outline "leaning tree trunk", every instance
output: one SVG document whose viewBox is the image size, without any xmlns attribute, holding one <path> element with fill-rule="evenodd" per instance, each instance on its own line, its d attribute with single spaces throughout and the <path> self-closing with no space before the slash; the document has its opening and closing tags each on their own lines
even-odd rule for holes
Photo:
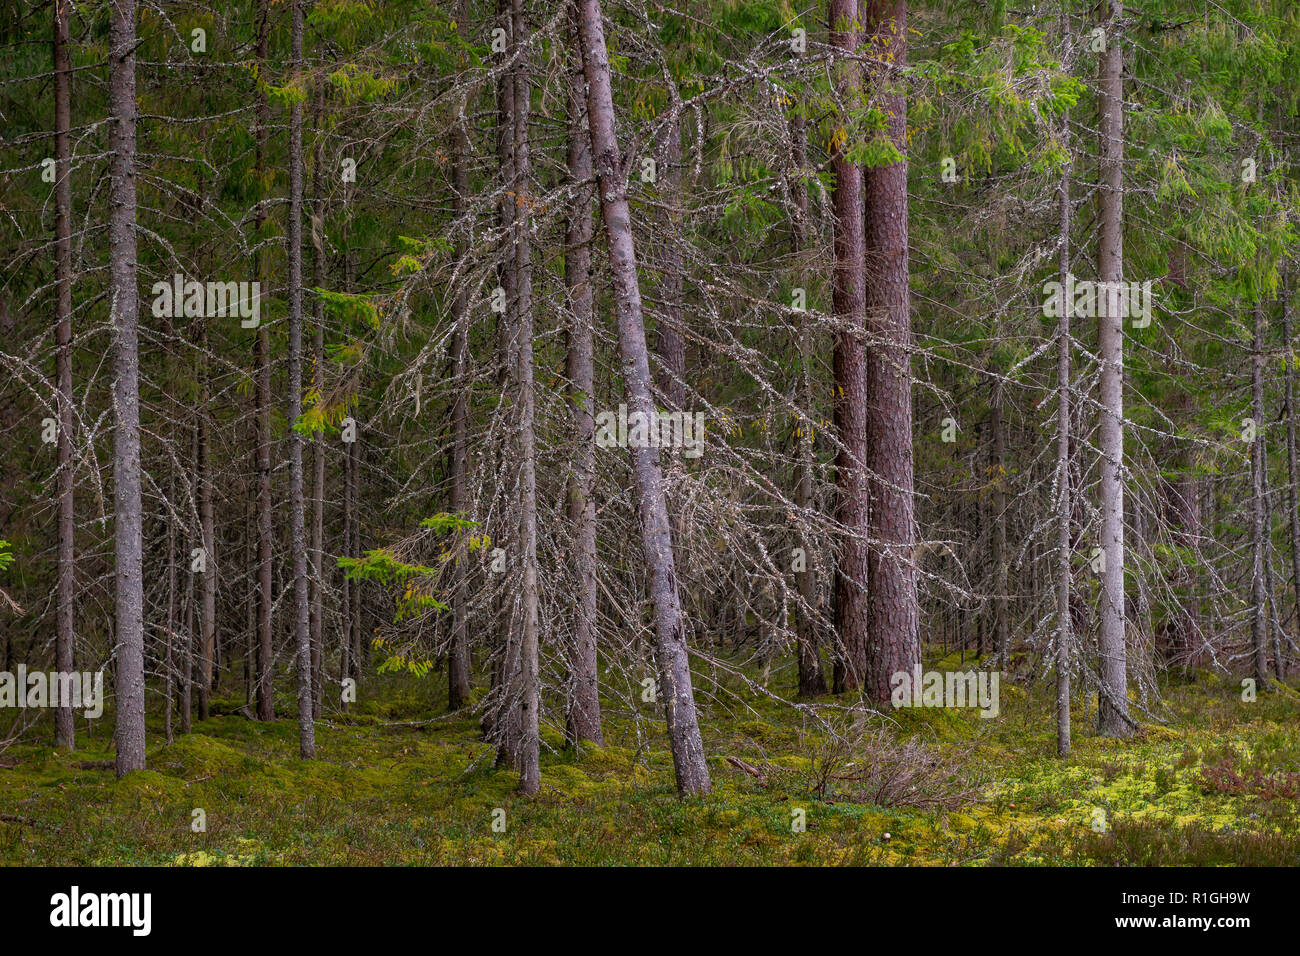
<svg viewBox="0 0 1300 956">
<path fill-rule="evenodd" d="M 870 599 L 868 645 L 871 650 L 866 681 L 866 697 L 877 705 L 887 705 L 891 699 L 893 673 L 910 672 L 920 661 L 918 589 L 915 561 L 911 380 L 911 345 L 908 234 L 906 93 L 897 88 L 881 97 L 892 143 L 902 157 L 900 162 L 867 170 L 864 176 L 866 297 L 867 328 L 873 345 L 867 363 L 866 469 L 869 475 L 869 535 L 871 542 L 868 584 Z M 901 71 L 906 65 L 907 6 L 905 0 L 868 0 L 862 17 L 892 75 L 881 77 L 887 84 L 903 84 Z"/>
<path fill-rule="evenodd" d="M 865 297 L 863 263 L 862 169 L 847 158 L 847 140 L 837 132 L 832 160 L 835 183 L 832 195 L 834 222 L 834 268 L 832 282 L 832 306 L 835 317 L 833 422 L 839 444 L 835 461 L 836 481 L 836 519 L 842 531 L 835 581 L 835 631 L 839 638 L 833 676 L 835 693 L 860 688 L 866 676 L 869 616 L 868 592 L 869 556 L 866 535 L 868 520 L 868 490 L 865 470 L 867 401 L 864 341 Z M 834 65 L 840 98 L 848 102 L 856 98 L 861 88 L 860 69 L 856 61 L 858 9 L 857 0 L 831 0 L 829 13 L 832 46 L 842 58 Z"/>
<path fill-rule="evenodd" d="M 593 161 L 597 179 L 611 268 L 619 342 L 628 407 L 650 421 L 655 413 L 625 174 L 616 135 L 610 71 L 599 0 L 580 0 L 580 36 L 587 87 L 587 102 Z M 704 794 L 711 786 L 695 708 L 666 501 L 656 448 L 633 448 L 631 454 L 644 551 L 650 570 L 656 652 L 665 716 L 679 795 Z"/>
<path fill-rule="evenodd" d="M 302 415 L 302 329 L 303 325 L 302 278 L 303 149 L 302 140 L 302 104 L 296 98 L 291 107 L 289 168 L 290 190 L 288 234 L 289 298 L 289 431 L 290 473 L 289 477 L 290 513 L 290 537 L 293 579 L 293 633 L 296 656 L 298 717 L 301 759 L 315 759 L 307 556 L 304 491 L 303 438 L 295 427 Z M 292 64 L 295 72 L 301 70 L 304 26 L 301 0 L 294 0 L 292 12 Z"/>
<path fill-rule="evenodd" d="M 574 193 L 565 236 L 565 278 L 570 316 L 566 356 L 566 373 L 574 435 L 573 472 L 569 482 L 568 509 L 574 544 L 574 565 L 577 589 L 574 599 L 574 623 L 568 663 L 569 698 L 566 719 L 566 739 L 571 745 L 586 740 L 603 744 L 599 695 L 596 626 L 597 601 L 596 508 L 592 493 L 595 475 L 594 402 L 594 328 L 595 316 L 591 275 L 591 245 L 593 232 L 590 142 L 587 127 L 581 57 L 576 57 L 568 82 L 568 174 Z M 576 41 L 578 30 L 575 10 L 570 7 L 571 31 Z"/>
<path fill-rule="evenodd" d="M 112 0 L 109 37 L 110 169 L 109 260 L 110 313 L 114 330 L 114 465 L 116 704 L 116 776 L 145 768 L 145 702 L 141 480 L 136 221 L 136 97 L 135 92 L 136 0 Z"/>
<path fill-rule="evenodd" d="M 63 673 L 71 673 L 75 665 L 74 593 L 75 589 L 73 434 L 72 322 L 71 163 L 70 135 L 71 115 L 70 0 L 56 0 L 53 47 L 55 79 L 56 266 L 57 278 L 56 370 L 58 401 L 57 469 L 58 507 L 58 544 L 56 590 L 56 669 Z M 76 746 L 73 707 L 61 705 L 55 711 L 55 747 L 71 751 Z"/>
<path fill-rule="evenodd" d="M 1101 681 L 1099 692 L 1099 732 L 1105 736 L 1129 737 L 1134 728 L 1128 713 L 1125 588 L 1124 493 L 1122 474 L 1124 458 L 1123 394 L 1123 322 L 1119 286 L 1123 271 L 1122 216 L 1123 111 L 1123 55 L 1118 32 L 1123 3 L 1111 0 L 1106 51 L 1101 62 L 1099 82 L 1101 122 L 1100 188 L 1098 194 L 1098 242 L 1099 276 L 1104 290 L 1099 311 L 1100 419 L 1099 423 L 1101 543 L 1104 565 L 1100 573 L 1099 642 Z"/>
</svg>

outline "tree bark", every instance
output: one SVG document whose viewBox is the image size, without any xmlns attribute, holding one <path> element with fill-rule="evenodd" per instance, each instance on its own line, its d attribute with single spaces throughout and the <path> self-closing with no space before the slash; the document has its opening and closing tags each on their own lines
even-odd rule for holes
<svg viewBox="0 0 1300 956">
<path fill-rule="evenodd" d="M 574 599 L 574 628 L 568 663 L 569 698 L 566 719 L 566 741 L 572 745 L 585 741 L 603 744 L 599 695 L 596 620 L 597 605 L 596 508 L 592 493 L 595 478 L 594 377 L 594 330 L 595 314 L 591 276 L 593 177 L 581 57 L 576 55 L 568 80 L 568 174 L 574 193 L 565 235 L 565 280 L 570 315 L 566 355 L 566 374 L 574 435 L 574 455 L 568 493 L 568 517 L 572 526 L 577 589 Z M 576 10 L 570 7 L 571 31 L 576 45 L 579 32 Z"/>
<path fill-rule="evenodd" d="M 798 692 L 803 700 L 825 695 L 827 689 L 819 648 L 815 620 L 817 589 L 815 550 L 811 537 L 805 533 L 799 539 L 803 554 L 803 570 L 796 572 L 798 594 L 796 624 Z M 806 530 L 808 517 L 814 509 L 815 425 L 816 421 L 812 371 L 814 344 L 812 323 L 806 310 L 800 314 L 796 337 L 800 360 L 799 395 L 808 419 L 799 423 L 799 450 L 795 494 L 796 505 L 800 512 L 800 528 Z M 806 122 L 802 116 L 794 116 L 791 121 L 792 163 L 795 173 L 791 181 L 791 199 L 794 206 L 792 241 L 796 255 L 802 254 L 807 242 L 808 190 L 802 175 L 807 159 Z"/>
<path fill-rule="evenodd" d="M 870 550 L 868 580 L 870 601 L 868 635 L 869 659 L 866 692 L 868 700 L 879 706 L 890 704 L 893 673 L 910 671 L 920 663 L 919 610 L 915 560 L 911 380 L 911 344 L 908 236 L 906 94 L 899 88 L 880 97 L 888 118 L 890 139 L 903 158 L 896 164 L 868 169 L 864 175 L 865 219 L 866 313 L 868 334 L 875 347 L 868 353 L 866 384 L 868 407 L 866 426 Z M 868 0 L 862 18 L 892 75 L 880 77 L 887 84 L 902 84 L 901 70 L 906 64 L 907 6 L 905 0 Z"/>
<path fill-rule="evenodd" d="M 1099 423 L 1101 542 L 1105 563 L 1101 576 L 1099 616 L 1099 650 L 1101 658 L 1101 681 L 1099 707 L 1099 731 L 1103 736 L 1128 737 L 1135 729 L 1128 715 L 1125 588 L 1124 495 L 1122 476 L 1124 457 L 1123 393 L 1123 324 L 1119 287 L 1123 271 L 1122 219 L 1123 215 L 1123 55 L 1119 31 L 1123 3 L 1109 0 L 1107 48 L 1100 65 L 1100 188 L 1098 193 L 1099 275 L 1104 291 L 1099 312 L 1100 403 L 1101 407 Z"/>
<path fill-rule="evenodd" d="M 55 77 L 56 268 L 57 282 L 56 371 L 59 413 L 57 444 L 58 541 L 56 591 L 56 669 L 63 673 L 71 673 L 75 665 L 75 524 L 72 437 L 74 429 L 72 359 L 72 288 L 73 276 L 71 230 L 72 211 L 70 130 L 71 122 L 70 92 L 72 71 L 69 46 L 71 6 L 69 0 L 56 0 L 54 10 L 53 53 Z M 60 705 L 55 711 L 55 748 L 67 750 L 76 749 L 73 707 Z"/>
<path fill-rule="evenodd" d="M 136 0 L 112 0 L 109 33 L 110 80 L 109 85 L 111 176 L 109 232 L 110 312 L 114 329 L 114 452 L 116 704 L 116 776 L 144 769 L 146 757 L 141 480 L 136 219 L 136 98 L 135 94 Z"/>
<path fill-rule="evenodd" d="M 534 367 L 531 247 L 529 232 L 531 216 L 531 169 L 528 128 L 531 90 L 527 57 L 521 53 L 514 72 L 514 126 L 515 192 L 517 209 L 514 254 L 516 264 L 518 387 L 519 396 L 520 512 L 519 536 L 523 563 L 523 598 L 518 697 L 520 732 L 518 759 L 520 793 L 531 796 L 540 790 L 539 764 L 540 748 L 539 715 L 540 702 L 538 666 L 539 592 L 537 557 L 537 513 Z M 523 0 L 511 0 L 512 48 L 518 53 L 529 38 Z"/>
<path fill-rule="evenodd" d="M 260 721 L 274 720 L 273 683 L 274 660 L 273 655 L 272 599 L 273 577 L 273 514 L 271 460 L 271 375 L 269 330 L 265 322 L 257 330 L 256 355 L 256 391 L 258 431 L 257 465 L 259 606 L 258 611 L 258 668 L 257 711 Z M 255 180 L 260 186 L 266 156 L 270 119 L 270 107 L 266 94 L 257 91 Z M 256 56 L 261 69 L 267 68 L 269 42 L 269 0 L 259 0 Z M 255 222 L 256 233 L 260 235 L 267 216 L 264 196 L 259 193 Z M 260 250 L 256 253 L 255 270 L 258 281 L 263 279 L 264 256 Z"/>
<path fill-rule="evenodd" d="M 1264 369 L 1264 314 L 1262 298 L 1257 298 L 1254 307 L 1254 322 L 1252 352 L 1252 415 L 1256 429 L 1251 447 L 1252 505 L 1252 631 L 1255 677 L 1261 689 L 1267 686 L 1271 677 L 1268 664 L 1268 595 L 1265 566 L 1269 559 L 1268 552 L 1264 470 L 1267 464 L 1264 431 L 1263 373 Z"/>
<path fill-rule="evenodd" d="M 599 0 L 580 0 L 580 34 L 587 88 L 587 102 L 593 161 L 597 178 L 612 275 L 620 351 L 628 406 L 648 420 L 655 414 L 626 182 L 615 129 L 611 77 Z M 656 448 L 633 448 L 631 452 L 644 551 L 650 570 L 656 657 L 660 672 L 659 693 L 662 699 L 679 794 L 685 796 L 709 792 L 710 780 L 695 708 L 666 501 Z"/>
<path fill-rule="evenodd" d="M 456 383 L 451 409 L 452 439 L 452 467 L 451 512 L 462 516 L 468 507 L 469 350 L 469 319 L 468 292 L 463 288 L 457 291 L 452 303 L 454 379 Z M 465 706 L 470 699 L 470 660 L 467 612 L 470 569 L 466 553 L 458 551 L 456 575 L 452 597 L 453 622 L 451 644 L 448 659 L 448 710 L 455 711 Z M 465 115 L 467 104 L 462 104 L 461 113 L 452 132 L 452 185 L 453 217 L 458 223 L 469 208 L 469 165 L 471 150 Z M 460 0 L 457 10 L 457 28 L 463 36 L 468 24 L 469 0 Z M 468 240 L 458 233 L 455 252 L 457 261 L 463 261 L 469 250 Z"/>
<path fill-rule="evenodd" d="M 1056 603 L 1057 621 L 1054 667 L 1056 682 L 1056 724 L 1058 757 L 1069 757 L 1072 745 L 1070 698 L 1073 641 L 1071 607 L 1072 573 L 1072 505 L 1070 463 L 1071 390 L 1072 368 L 1071 319 L 1072 304 L 1063 293 L 1058 330 L 1058 408 L 1056 476 L 1057 487 L 1056 520 L 1057 542 L 1056 567 Z M 1064 290 L 1070 270 L 1071 206 L 1071 169 L 1068 164 L 1062 174 L 1059 186 L 1059 229 L 1058 281 Z M 1061 126 L 1062 149 L 1068 153 L 1069 119 L 1062 119 Z M 1068 13 L 1062 12 L 1063 42 L 1069 42 L 1070 34 Z"/>
<path fill-rule="evenodd" d="M 300 755 L 303 760 L 315 758 L 307 554 L 305 519 L 303 450 L 302 436 L 295 427 L 302 415 L 302 343 L 303 321 L 302 286 L 302 238 L 303 182 L 302 104 L 295 99 L 290 110 L 290 146 L 289 165 L 290 195 L 288 233 L 289 299 L 289 384 L 288 435 L 290 458 L 290 539 L 292 555 L 294 625 L 293 629 L 296 657 Z M 301 70 L 304 26 L 301 0 L 294 0 L 292 11 L 292 67 L 295 73 Z"/>
<path fill-rule="evenodd" d="M 832 679 L 836 693 L 859 689 L 866 678 L 869 619 L 869 551 L 866 539 L 868 520 L 868 489 L 865 470 L 867 424 L 866 361 L 863 334 L 865 321 L 864 248 L 861 168 L 846 157 L 847 140 L 839 136 L 831 158 L 835 181 L 832 197 L 834 221 L 834 268 L 832 282 L 832 306 L 836 322 L 833 355 L 833 422 L 840 445 L 836 455 L 836 520 L 843 529 L 835 581 L 835 626 L 839 641 Z M 857 55 L 858 0 L 831 0 L 829 11 L 831 45 L 838 54 Z M 849 111 L 861 94 L 861 71 L 855 59 L 836 60 L 835 68 L 837 91 Z M 845 138 L 849 120 L 841 116 Z"/>
</svg>

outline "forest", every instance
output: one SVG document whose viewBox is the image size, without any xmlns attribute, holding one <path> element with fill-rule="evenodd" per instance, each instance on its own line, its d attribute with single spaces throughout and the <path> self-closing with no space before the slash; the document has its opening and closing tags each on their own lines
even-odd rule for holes
<svg viewBox="0 0 1300 956">
<path fill-rule="evenodd" d="M 0 863 L 10 866 L 1223 866 L 1300 866 L 1300 476 L 1296 288 L 1300 283 L 1300 6 L 1279 0 L 0 0 Z"/>
</svg>

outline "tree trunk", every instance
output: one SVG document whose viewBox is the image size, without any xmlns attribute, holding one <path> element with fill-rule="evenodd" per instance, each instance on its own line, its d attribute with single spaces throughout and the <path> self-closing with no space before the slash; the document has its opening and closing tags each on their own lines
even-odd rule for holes
<svg viewBox="0 0 1300 956">
<path fill-rule="evenodd" d="M 296 654 L 300 755 L 303 760 L 315 758 L 315 744 L 308 589 L 307 547 L 305 526 L 304 478 L 302 437 L 295 427 L 302 415 L 302 333 L 303 329 L 302 272 L 303 152 L 302 135 L 302 103 L 295 99 L 290 110 L 290 147 L 289 164 L 290 196 L 288 229 L 289 305 L 289 384 L 288 435 L 290 458 L 290 538 L 292 554 L 294 627 L 293 632 Z M 301 70 L 304 26 L 301 0 L 294 0 L 292 12 L 292 67 L 295 73 Z"/>
<path fill-rule="evenodd" d="M 865 471 L 867 415 L 865 351 L 864 347 L 865 299 L 863 261 L 862 170 L 847 159 L 847 141 L 839 140 L 831 158 L 835 181 L 832 197 L 834 221 L 834 269 L 832 283 L 832 306 L 835 317 L 833 422 L 840 445 L 836 457 L 836 519 L 843 530 L 835 582 L 835 628 L 839 639 L 833 677 L 835 693 L 859 689 L 866 677 L 869 613 L 867 585 L 869 569 L 868 545 L 865 539 L 868 522 L 868 489 Z M 831 0 L 829 11 L 832 47 L 840 54 L 857 55 L 858 0 Z M 860 68 L 856 61 L 847 58 L 835 64 L 835 79 L 840 97 L 850 105 L 860 94 Z"/>
<path fill-rule="evenodd" d="M 1135 729 L 1128 715 L 1125 586 L 1124 499 L 1122 472 L 1124 457 L 1123 393 L 1123 325 L 1119 286 L 1123 272 L 1122 218 L 1123 106 L 1123 56 L 1119 31 L 1123 3 L 1109 0 L 1110 19 L 1106 30 L 1107 48 L 1100 65 L 1100 188 L 1098 193 L 1099 275 L 1104 292 L 1099 310 L 1100 416 L 1099 420 L 1101 543 L 1105 564 L 1101 574 L 1099 649 L 1101 660 L 1101 685 L 1099 689 L 1099 732 L 1104 736 L 1128 737 Z"/>
<path fill-rule="evenodd" d="M 628 407 L 649 421 L 655 414 L 625 175 L 615 129 L 611 78 L 599 0 L 580 0 L 580 34 L 587 88 L 587 102 L 593 161 L 597 177 L 613 282 L 619 342 Z M 655 654 L 660 672 L 659 693 L 662 698 L 679 795 L 708 793 L 710 782 L 695 708 L 666 501 L 656 448 L 633 448 L 631 452 L 644 551 L 650 570 L 655 637 Z"/>
<path fill-rule="evenodd" d="M 70 140 L 71 113 L 70 0 L 56 0 L 54 12 L 53 51 L 55 77 L 56 255 L 57 284 L 56 369 L 59 420 L 57 441 L 58 541 L 56 596 L 56 670 L 70 674 L 75 666 L 74 594 L 75 590 L 75 540 L 74 479 L 72 443 L 73 428 L 72 327 L 71 157 Z M 75 748 L 74 712 L 71 706 L 59 706 L 55 711 L 55 748 L 70 750 Z"/>
<path fill-rule="evenodd" d="M 311 533 L 310 631 L 313 711 L 313 718 L 319 720 L 322 712 L 324 635 L 323 630 L 324 552 L 324 500 L 326 492 L 326 446 L 319 431 L 313 434 L 313 477 Z M 317 133 L 314 151 L 313 190 L 314 204 L 312 241 L 315 287 L 324 289 L 327 279 L 327 262 L 325 248 L 325 223 L 326 207 L 324 177 L 324 134 L 321 128 L 324 122 L 324 83 L 318 83 L 316 106 Z M 313 305 L 314 332 L 313 345 L 314 384 L 319 402 L 323 400 L 325 385 L 325 313 L 323 297 L 316 295 Z"/>
<path fill-rule="evenodd" d="M 866 297 L 867 330 L 873 343 L 867 362 L 866 468 L 869 475 L 869 536 L 872 541 L 868 578 L 870 600 L 868 645 L 871 650 L 866 690 L 868 700 L 879 706 L 890 704 L 893 673 L 910 671 L 920 663 L 919 610 L 915 562 L 911 380 L 911 348 L 908 233 L 906 94 L 899 88 L 880 98 L 888 117 L 890 139 L 904 159 L 892 165 L 868 169 L 864 176 Z M 907 6 L 905 0 L 869 0 L 862 19 L 893 76 L 881 76 L 882 83 L 902 85 L 900 72 L 906 65 Z"/>
<path fill-rule="evenodd" d="M 993 643 L 1000 672 L 1009 671 L 1010 633 L 1008 606 L 1009 576 L 1008 561 L 1006 500 L 1006 450 L 1004 412 L 1004 389 L 1002 380 L 997 379 L 991 383 L 990 431 L 991 447 L 990 477 L 992 484 L 992 499 L 993 523 L 992 532 L 993 596 L 992 602 L 993 620 Z"/>
<path fill-rule="evenodd" d="M 528 796 L 540 791 L 539 763 L 540 749 L 539 714 L 540 701 L 538 663 L 539 591 L 537 556 L 537 509 L 534 371 L 530 225 L 531 215 L 531 169 L 528 128 L 531 90 L 527 58 L 521 54 L 514 71 L 514 127 L 515 191 L 517 210 L 514 255 L 516 264 L 518 385 L 519 392 L 520 516 L 519 536 L 523 562 L 523 625 L 521 634 L 519 683 L 520 743 L 518 754 L 519 791 Z M 519 52 L 529 38 L 523 0 L 511 0 L 512 48 Z"/>
<path fill-rule="evenodd" d="M 256 355 L 257 374 L 256 391 L 258 431 L 257 466 L 259 604 L 258 609 L 258 716 L 261 721 L 274 720 L 272 598 L 273 576 L 273 514 L 271 460 L 271 376 L 269 328 L 263 322 L 257 330 Z M 257 92 L 255 182 L 261 183 L 266 156 L 270 119 L 269 103 L 265 94 Z M 259 0 L 257 59 L 263 70 L 267 62 L 270 30 L 268 0 Z M 265 197 L 260 194 L 255 220 L 256 232 L 260 235 L 266 219 Z M 263 253 L 259 250 L 256 256 L 255 270 L 259 282 L 263 277 Z"/>
<path fill-rule="evenodd" d="M 1252 348 L 1252 415 L 1256 429 L 1251 448 L 1252 504 L 1252 630 L 1255 678 L 1261 690 L 1268 685 L 1270 677 L 1268 662 L 1268 593 L 1265 577 L 1265 564 L 1269 560 L 1268 551 L 1264 471 L 1267 465 L 1264 425 L 1263 373 L 1264 369 L 1264 314 L 1262 298 L 1257 298 L 1254 307 L 1254 328 Z"/>
<path fill-rule="evenodd" d="M 1058 334 L 1058 415 L 1056 477 L 1057 487 L 1056 520 L 1057 542 L 1056 567 L 1056 601 L 1057 623 L 1055 654 L 1057 754 L 1067 758 L 1071 751 L 1071 662 L 1073 643 L 1071 609 L 1072 567 L 1072 506 L 1070 464 L 1071 389 L 1072 367 L 1071 320 L 1072 303 L 1062 294 Z M 1059 185 L 1059 233 L 1058 280 L 1064 289 L 1070 271 L 1071 205 L 1071 170 L 1067 164 Z M 1063 119 L 1061 125 L 1062 148 L 1068 152 L 1069 120 Z M 1063 42 L 1070 42 L 1068 14 L 1062 13 Z"/>
<path fill-rule="evenodd" d="M 1290 545 L 1293 579 L 1292 585 L 1295 596 L 1295 620 L 1300 625 L 1300 504 L 1297 500 L 1297 484 L 1300 480 L 1300 470 L 1297 461 L 1295 390 L 1295 357 L 1291 328 L 1289 270 L 1284 268 L 1282 279 L 1282 300 L 1281 304 L 1282 330 L 1284 340 L 1286 419 L 1287 431 L 1288 505 Z"/>
<path fill-rule="evenodd" d="M 570 316 L 566 355 L 566 374 L 574 433 L 574 457 L 568 495 L 568 517 L 572 526 L 577 591 L 574 597 L 574 629 L 568 664 L 569 699 L 566 720 L 566 740 L 570 745 L 585 741 L 603 744 L 599 695 L 596 620 L 597 607 L 596 508 L 592 493 L 595 475 L 594 403 L 594 331 L 595 315 L 591 277 L 592 207 L 593 198 L 590 142 L 587 127 L 581 57 L 576 55 L 568 80 L 568 173 L 574 193 L 565 236 L 565 278 Z M 571 30 L 576 46 L 579 29 L 575 10 L 570 7 Z"/>
<path fill-rule="evenodd" d="M 110 312 L 114 329 L 114 470 L 116 698 L 116 775 L 120 778 L 130 772 L 145 769 L 145 702 L 140 422 L 139 391 L 137 247 L 136 242 L 136 97 L 135 92 L 136 0 L 112 0 L 109 36 L 110 77 L 109 84 L 111 178 L 109 232 Z"/>
<path fill-rule="evenodd" d="M 803 554 L 803 569 L 796 572 L 799 599 L 797 603 L 797 646 L 798 694 L 803 700 L 825 695 L 827 691 L 816 631 L 817 586 L 815 548 L 811 537 L 805 533 L 799 539 Z M 816 422 L 812 370 L 814 343 L 812 323 L 806 310 L 800 314 L 796 344 L 800 355 L 799 394 L 807 419 L 799 423 L 799 450 L 795 494 L 796 505 L 800 512 L 800 527 L 805 530 L 814 507 L 815 428 Z M 796 255 L 802 254 L 806 244 L 808 208 L 808 192 L 803 177 L 803 170 L 807 161 L 806 122 L 802 116 L 794 116 L 791 121 L 792 163 L 796 174 L 791 181 L 791 199 L 794 206 L 792 241 Z"/>
<path fill-rule="evenodd" d="M 198 453 L 196 461 L 201 543 L 204 554 L 204 564 L 201 572 L 201 638 L 200 647 L 199 720 L 203 721 L 209 718 L 213 678 L 213 668 L 216 639 L 216 557 L 214 547 L 215 536 L 208 422 L 207 415 L 210 404 L 210 393 L 208 375 L 206 321 L 200 316 L 195 338 L 199 345 L 198 370 L 200 393 L 199 405 L 196 411 L 197 419 Z"/>
<path fill-rule="evenodd" d="M 468 507 L 469 352 L 469 323 L 468 292 L 462 288 L 456 294 L 452 304 L 454 380 L 456 384 L 451 407 L 452 433 L 452 467 L 451 512 L 462 516 Z M 469 641 L 467 611 L 470 568 L 467 554 L 461 548 L 457 553 L 456 575 L 452 598 L 453 619 L 451 644 L 448 660 L 448 710 L 455 711 L 465 706 L 471 694 Z M 469 210 L 469 165 L 471 150 L 465 113 L 468 105 L 463 103 L 452 136 L 452 180 L 453 219 L 458 222 Z M 469 0 L 460 0 L 457 11 L 457 28 L 463 35 L 468 26 Z M 459 234 L 455 251 L 457 262 L 463 261 L 469 250 L 468 240 Z"/>
</svg>

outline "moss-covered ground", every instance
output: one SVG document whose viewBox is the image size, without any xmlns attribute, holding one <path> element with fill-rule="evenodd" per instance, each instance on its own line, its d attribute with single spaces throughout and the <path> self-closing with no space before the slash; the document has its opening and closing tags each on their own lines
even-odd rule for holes
<svg viewBox="0 0 1300 956">
<path fill-rule="evenodd" d="M 98 763 L 111 760 L 111 714 L 88 734 L 80 718 L 78 752 L 55 752 L 47 743 L 18 744 L 0 755 L 0 862 L 7 864 L 265 865 L 270 864 L 575 864 L 779 864 L 964 865 L 999 864 L 1300 864 L 1300 693 L 1282 685 L 1243 703 L 1238 682 L 1200 672 L 1165 687 L 1157 721 L 1144 717 L 1141 733 L 1126 742 L 1095 737 L 1093 713 L 1075 709 L 1075 752 L 1066 761 L 1056 757 L 1050 688 L 1029 692 L 1003 683 L 999 718 L 982 720 L 975 711 L 906 710 L 856 721 L 889 747 L 915 741 L 950 794 L 944 801 L 928 801 L 928 782 L 882 799 L 845 783 L 862 770 L 855 742 L 835 748 L 820 721 L 736 683 L 725 693 L 700 680 L 699 699 L 714 788 L 708 797 L 678 800 L 661 723 L 652 704 L 606 703 L 607 746 L 565 749 L 558 731 L 544 730 L 541 795 L 530 799 L 515 795 L 516 773 L 494 769 L 475 714 L 443 715 L 441 675 L 372 677 L 362 688 L 362 702 L 317 726 L 319 760 L 298 760 L 296 722 L 255 723 L 235 713 L 243 700 L 217 700 L 214 716 L 168 746 L 151 717 L 149 769 L 120 781 Z M 846 730 L 848 699 L 819 702 L 829 725 Z M 772 678 L 773 693 L 792 694 L 785 672 Z M 206 816 L 206 830 L 193 830 L 196 808 Z M 278 712 L 293 713 L 287 696 Z"/>
</svg>

